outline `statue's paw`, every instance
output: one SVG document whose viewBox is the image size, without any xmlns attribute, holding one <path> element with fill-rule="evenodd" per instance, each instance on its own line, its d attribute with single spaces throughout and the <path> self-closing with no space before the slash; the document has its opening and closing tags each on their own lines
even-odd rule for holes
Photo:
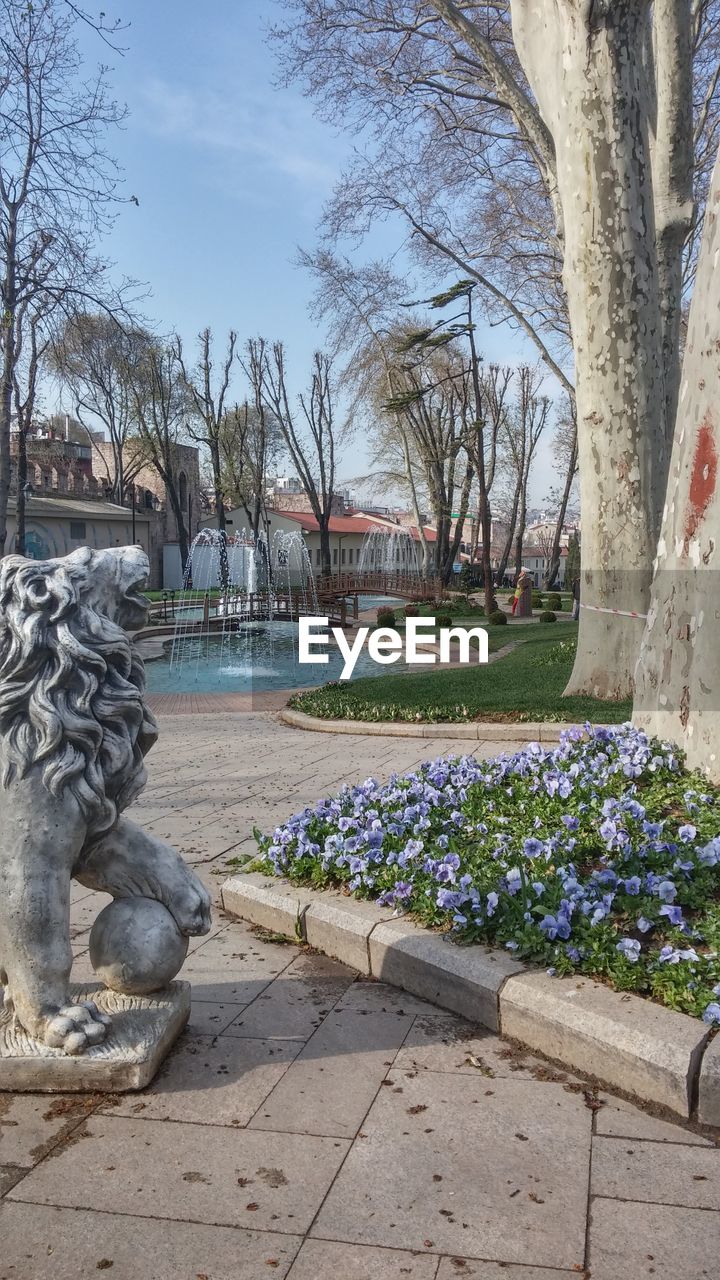
<svg viewBox="0 0 720 1280">
<path fill-rule="evenodd" d="M 205 935 L 211 928 L 211 900 L 210 896 L 200 881 L 194 878 L 193 880 L 173 895 L 169 908 L 181 932 L 188 936 Z"/>
<path fill-rule="evenodd" d="M 110 1017 L 99 1010 L 91 1000 L 79 1004 L 65 1006 L 46 1019 L 42 1040 L 50 1047 L 62 1048 L 66 1054 L 77 1055 L 104 1040 L 111 1022 Z"/>
</svg>

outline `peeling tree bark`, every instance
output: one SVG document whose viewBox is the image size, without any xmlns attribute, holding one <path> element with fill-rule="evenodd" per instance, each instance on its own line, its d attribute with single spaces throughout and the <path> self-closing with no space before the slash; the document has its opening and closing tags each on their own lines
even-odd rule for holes
<svg viewBox="0 0 720 1280">
<path fill-rule="evenodd" d="M 648 121 L 653 106 L 641 57 L 650 18 L 649 0 L 512 0 L 513 35 L 518 53 L 555 143 L 558 187 L 563 213 L 565 240 L 564 278 L 574 342 L 583 537 L 582 600 L 609 609 L 646 611 L 667 473 L 663 348 Z M 630 696 L 641 636 L 640 624 L 634 619 L 582 610 L 576 662 L 566 693 L 611 698 Z"/>
<path fill-rule="evenodd" d="M 680 744 L 686 752 L 688 764 L 720 782 L 720 594 L 719 590 L 720 522 L 719 456 L 720 452 L 720 160 L 716 166 L 707 206 L 684 360 L 677 424 L 650 606 L 636 677 L 634 721 L 651 732 Z"/>
</svg>

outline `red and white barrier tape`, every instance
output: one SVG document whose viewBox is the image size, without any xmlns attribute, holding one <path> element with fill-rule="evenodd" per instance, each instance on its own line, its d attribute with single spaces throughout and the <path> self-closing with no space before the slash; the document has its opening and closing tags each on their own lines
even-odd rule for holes
<svg viewBox="0 0 720 1280">
<path fill-rule="evenodd" d="M 648 615 L 633 611 L 626 611 L 585 604 L 580 601 L 580 608 L 607 614 L 617 615 L 621 616 L 646 620 Z"/>
</svg>

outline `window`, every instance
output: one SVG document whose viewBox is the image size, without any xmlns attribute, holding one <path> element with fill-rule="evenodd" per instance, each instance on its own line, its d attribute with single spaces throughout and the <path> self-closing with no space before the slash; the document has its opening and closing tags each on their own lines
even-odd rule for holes
<svg viewBox="0 0 720 1280">
<path fill-rule="evenodd" d="M 77 540 L 84 541 L 86 538 L 86 522 L 82 521 L 70 521 L 70 536 L 71 540 Z"/>
<path fill-rule="evenodd" d="M 353 548 L 349 548 L 349 564 L 352 565 L 353 563 Z"/>
<path fill-rule="evenodd" d="M 333 566 L 337 566 L 338 551 L 336 546 L 334 549 L 333 547 Z"/>
<path fill-rule="evenodd" d="M 316 551 L 316 566 L 319 567 L 321 566 L 321 549 L 319 546 Z"/>
<path fill-rule="evenodd" d="M 346 549 L 342 547 L 341 554 L 341 561 L 342 565 L 345 565 L 346 561 Z"/>
</svg>

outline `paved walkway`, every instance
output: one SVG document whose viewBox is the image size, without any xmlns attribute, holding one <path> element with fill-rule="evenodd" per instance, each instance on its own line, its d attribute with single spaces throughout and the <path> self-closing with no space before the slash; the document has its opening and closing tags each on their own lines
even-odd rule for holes
<svg viewBox="0 0 720 1280">
<path fill-rule="evenodd" d="M 717 1275 L 720 1240 L 720 1150 L 690 1130 L 656 1119 L 506 1046 L 496 1037 L 383 985 L 363 981 L 340 964 L 259 935 L 217 913 L 212 935 L 195 942 L 184 973 L 193 983 L 192 1023 L 154 1085 L 142 1095 L 62 1097 L 0 1095 L 0 1280 L 86 1280 L 106 1270 L 116 1280 L 337 1280 L 556 1280 L 584 1274 L 595 1280 L 700 1280 Z M 451 742 L 303 734 L 275 722 L 270 714 L 169 717 L 151 761 L 151 784 L 134 814 L 157 834 L 175 841 L 215 893 L 230 861 L 252 847 L 252 826 L 267 827 L 344 781 L 412 766 L 428 753 L 454 750 Z M 86 950 L 89 927 L 105 897 L 78 889 L 72 911 L 77 978 L 91 977 Z M 480 744 L 478 754 L 496 753 L 503 744 Z"/>
</svg>

